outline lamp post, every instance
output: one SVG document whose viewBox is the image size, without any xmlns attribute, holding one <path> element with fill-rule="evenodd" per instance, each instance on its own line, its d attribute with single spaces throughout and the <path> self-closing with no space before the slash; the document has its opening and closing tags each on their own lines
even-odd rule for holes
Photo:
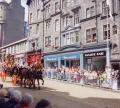
<svg viewBox="0 0 120 108">
<path fill-rule="evenodd" d="M 109 5 L 107 5 L 106 9 L 107 7 L 107 52 L 106 57 L 107 55 L 107 62 L 106 64 L 109 68 L 110 66 L 110 53 L 109 40 L 109 34 L 110 36 L 109 31 L 109 14 L 110 10 L 109 9 Z"/>
</svg>

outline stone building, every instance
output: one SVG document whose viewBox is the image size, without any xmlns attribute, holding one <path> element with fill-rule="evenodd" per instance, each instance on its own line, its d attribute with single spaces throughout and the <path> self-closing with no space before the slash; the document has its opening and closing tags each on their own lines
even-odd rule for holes
<svg viewBox="0 0 120 108">
<path fill-rule="evenodd" d="M 6 0 L 0 0 L 0 39 L 1 43 L 0 41 L 1 45 L 0 46 L 2 46 L 12 43 L 21 39 L 25 37 L 24 34 L 24 13 L 25 13 L 24 11 L 24 7 L 21 6 L 21 0 L 11 0 L 10 4 L 9 2 L 8 4 Z"/>
<path fill-rule="evenodd" d="M 111 1 L 109 6 L 107 5 L 106 0 L 27 0 L 28 7 L 29 13 L 29 25 L 30 29 L 29 36 L 30 45 L 30 49 L 35 48 L 41 49 L 44 53 L 44 61 L 46 68 L 50 67 L 53 68 L 65 66 L 66 67 L 80 67 L 81 69 L 94 70 L 103 70 L 107 64 L 107 66 L 113 65 L 112 66 L 112 67 L 117 68 L 119 68 L 120 60 L 120 0 L 109 0 Z"/>
<path fill-rule="evenodd" d="M 9 56 L 13 57 L 13 59 L 15 64 L 23 65 L 27 60 L 27 55 L 28 49 L 27 38 L 25 38 L 20 40 L 19 40 L 15 42 L 8 44 L 0 48 L 0 51 L 2 48 L 3 52 L 3 56 L 2 54 L 4 61 L 5 59 L 6 64 L 7 62 L 8 55 Z"/>
</svg>

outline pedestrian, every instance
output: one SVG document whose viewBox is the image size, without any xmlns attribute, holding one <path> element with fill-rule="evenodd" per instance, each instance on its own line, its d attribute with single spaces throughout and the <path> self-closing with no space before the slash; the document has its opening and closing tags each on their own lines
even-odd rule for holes
<svg viewBox="0 0 120 108">
<path fill-rule="evenodd" d="M 35 108 L 52 108 L 51 103 L 47 100 L 43 99 L 41 100 L 37 103 Z"/>
</svg>

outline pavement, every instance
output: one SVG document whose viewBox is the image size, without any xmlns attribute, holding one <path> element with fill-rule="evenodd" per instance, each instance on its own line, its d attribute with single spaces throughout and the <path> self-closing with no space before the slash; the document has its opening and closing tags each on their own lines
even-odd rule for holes
<svg viewBox="0 0 120 108">
<path fill-rule="evenodd" d="M 41 90 L 37 90 L 19 87 L 20 86 L 13 86 L 10 81 L 11 80 L 9 77 L 5 83 L 3 83 L 5 88 L 8 87 L 12 87 L 19 90 L 24 94 L 26 92 L 31 93 L 33 95 L 34 99 L 34 103 L 32 104 L 32 108 L 34 108 L 36 103 L 41 99 L 48 99 L 51 103 L 53 108 L 120 108 L 120 93 L 108 91 L 100 89 L 97 89 L 88 87 L 78 86 L 80 85 L 69 84 L 58 81 L 51 80 L 45 79 L 45 85 L 43 86 L 41 86 Z"/>
</svg>

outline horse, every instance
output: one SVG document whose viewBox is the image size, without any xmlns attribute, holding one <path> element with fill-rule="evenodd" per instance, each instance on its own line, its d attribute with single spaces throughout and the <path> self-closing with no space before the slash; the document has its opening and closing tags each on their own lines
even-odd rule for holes
<svg viewBox="0 0 120 108">
<path fill-rule="evenodd" d="M 42 82 L 42 85 L 44 85 L 44 83 L 43 74 L 41 69 L 37 69 L 39 70 L 36 70 L 35 76 L 35 80 L 37 80 L 38 85 L 38 89 L 40 89 L 40 84 L 39 80 L 43 81 Z"/>
<path fill-rule="evenodd" d="M 23 84 L 25 88 L 27 84 L 29 87 L 29 88 L 34 87 L 32 88 L 36 88 L 36 84 L 35 83 L 37 79 L 38 87 L 39 88 L 40 88 L 40 84 L 39 80 L 42 80 L 42 86 L 44 83 L 44 79 L 43 81 L 42 73 L 38 71 L 36 71 L 35 67 L 34 69 L 32 68 L 21 68 L 19 71 L 19 75 L 18 76 L 20 77 L 21 81 L 20 80 L 21 84 L 21 87 Z"/>
</svg>

